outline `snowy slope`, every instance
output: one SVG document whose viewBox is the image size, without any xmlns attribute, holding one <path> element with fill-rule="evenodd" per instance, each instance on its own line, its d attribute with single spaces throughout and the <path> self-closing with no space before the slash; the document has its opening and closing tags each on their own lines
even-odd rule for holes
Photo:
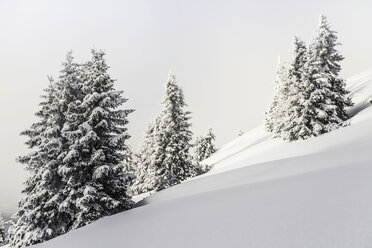
<svg viewBox="0 0 372 248">
<path fill-rule="evenodd" d="M 348 85 L 356 105 L 350 111 L 355 115 L 351 120 L 349 126 L 310 140 L 290 143 L 270 139 L 269 135 L 260 127 L 234 140 L 222 148 L 212 157 L 204 162 L 214 166 L 210 173 L 155 194 L 140 202 L 138 207 L 129 211 L 99 220 L 90 225 L 34 247 L 68 248 L 81 247 L 245 247 L 261 248 L 352 247 L 372 247 L 372 111 L 368 102 L 372 94 L 372 70 L 350 78 Z"/>
</svg>

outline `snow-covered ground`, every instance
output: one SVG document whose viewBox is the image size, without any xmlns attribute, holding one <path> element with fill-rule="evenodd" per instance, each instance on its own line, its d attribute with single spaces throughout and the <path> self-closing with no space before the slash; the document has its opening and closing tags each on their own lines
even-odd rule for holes
<svg viewBox="0 0 372 248">
<path fill-rule="evenodd" d="M 205 162 L 213 167 L 209 173 L 166 190 L 154 194 L 139 202 L 137 208 L 99 220 L 92 224 L 33 247 L 68 248 L 121 247 L 178 247 L 204 247 L 297 248 L 315 248 L 372 247 L 372 109 L 369 102 L 372 95 L 372 70 L 353 77 L 348 80 L 348 87 L 356 104 L 350 111 L 353 115 L 349 126 L 310 140 L 288 143 L 278 140 L 273 140 L 260 126 L 227 144 Z"/>
</svg>

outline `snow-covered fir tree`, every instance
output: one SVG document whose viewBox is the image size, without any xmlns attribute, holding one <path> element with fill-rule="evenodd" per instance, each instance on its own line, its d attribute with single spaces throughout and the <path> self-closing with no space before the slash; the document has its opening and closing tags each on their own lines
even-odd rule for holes
<svg viewBox="0 0 372 248">
<path fill-rule="evenodd" d="M 193 163 L 189 150 L 191 147 L 192 132 L 190 130 L 190 112 L 183 110 L 186 106 L 182 89 L 178 86 L 174 75 L 170 73 L 166 85 L 165 97 L 163 102 L 164 108 L 162 111 L 149 126 L 145 136 L 145 140 L 140 152 L 138 166 L 136 173 L 136 180 L 132 188 L 134 194 L 137 194 L 154 190 L 161 190 L 179 183 L 188 178 L 201 173 L 199 166 Z"/>
<path fill-rule="evenodd" d="M 304 80 L 304 68 L 307 61 L 307 50 L 305 42 L 296 37 L 294 39 L 294 45 L 293 58 L 290 64 L 288 64 L 285 76 L 286 78 L 282 80 L 285 90 L 279 91 L 281 101 L 278 103 L 280 106 L 280 113 L 275 120 L 275 124 L 272 130 L 274 137 L 280 137 L 285 140 L 297 140 L 301 124 L 301 112 L 304 107 L 302 104 L 304 103 L 304 97 L 303 93 L 305 89 L 303 84 Z"/>
<path fill-rule="evenodd" d="M 83 84 L 81 90 L 84 97 L 82 101 L 77 101 L 65 113 L 67 121 L 63 127 L 62 134 L 68 141 L 69 150 L 62 158 L 63 164 L 59 170 L 66 184 L 63 189 L 64 197 L 63 201 L 60 205 L 60 211 L 69 215 L 70 219 L 68 224 L 69 229 L 74 229 L 85 225 L 99 218 L 128 209 L 132 206 L 132 202 L 127 194 L 127 188 L 130 178 L 124 171 L 123 163 L 126 146 L 125 142 L 129 137 L 126 126 L 128 122 L 127 117 L 133 110 L 129 109 L 123 110 L 117 109 L 128 100 L 122 97 L 122 92 L 114 89 L 114 81 L 107 72 L 108 67 L 105 62 L 103 52 L 92 50 L 92 60 L 83 66 Z"/>
<path fill-rule="evenodd" d="M 207 134 L 203 136 L 200 136 L 196 138 L 194 154 L 194 160 L 199 163 L 200 162 L 210 157 L 212 155 L 211 154 L 215 153 L 217 149 L 216 148 L 214 143 L 215 141 L 215 136 L 212 130 L 212 128 L 209 128 Z"/>
<path fill-rule="evenodd" d="M 28 137 L 26 144 L 33 151 L 26 155 L 18 158 L 19 163 L 25 164 L 30 176 L 26 182 L 23 192 L 25 196 L 20 202 L 17 214 L 19 218 L 17 222 L 10 230 L 10 247 L 21 247 L 39 243 L 52 238 L 104 216 L 129 208 L 132 203 L 126 193 L 128 175 L 124 173 L 122 162 L 124 160 L 125 140 L 129 137 L 126 133 L 127 115 L 133 110 L 117 110 L 119 106 L 127 100 L 121 97 L 122 93 L 113 89 L 113 81 L 106 72 L 108 68 L 103 59 L 103 53 L 93 51 L 93 61 L 84 65 L 74 64 L 72 54 L 68 54 L 60 76 L 57 81 L 51 81 L 49 86 L 45 91 L 40 109 L 36 114 L 39 120 L 21 134 Z"/>
<path fill-rule="evenodd" d="M 131 191 L 133 195 L 144 193 L 149 191 L 156 190 L 161 183 L 161 176 L 157 173 L 158 169 L 155 163 L 157 161 L 155 156 L 158 154 L 157 151 L 159 149 L 156 145 L 157 132 L 159 128 L 159 124 L 160 122 L 159 118 L 157 118 L 149 124 L 147 129 L 145 133 L 144 142 L 141 148 L 137 158 L 136 168 L 135 175 L 136 177 L 134 183 L 131 188 Z"/>
<path fill-rule="evenodd" d="M 29 138 L 25 144 L 33 151 L 25 156 L 21 156 L 17 159 L 20 163 L 25 164 L 30 176 L 26 182 L 23 192 L 25 196 L 19 203 L 19 209 L 16 215 L 20 218 L 10 231 L 10 245 L 13 247 L 21 247 L 42 242 L 57 236 L 66 232 L 68 225 L 68 220 L 67 216 L 59 211 L 59 207 L 63 199 L 62 189 L 64 184 L 62 179 L 58 172 L 58 168 L 61 163 L 60 155 L 65 151 L 65 140 L 62 136 L 61 131 L 65 120 L 63 112 L 68 108 L 68 103 L 74 98 L 77 74 L 77 67 L 70 52 L 63 66 L 59 80 L 56 82 L 51 81 L 49 86 L 45 91 L 44 99 L 40 105 L 41 109 L 35 114 L 40 120 L 33 124 L 31 128 L 21 133 Z"/>
<path fill-rule="evenodd" d="M 340 44 L 337 40 L 336 32 L 332 30 L 325 16 L 321 16 L 319 26 L 317 30 L 316 35 L 309 47 L 307 55 L 308 59 L 304 66 L 303 84 L 301 94 L 302 107 L 298 109 L 301 111 L 296 133 L 299 133 L 292 139 L 305 139 L 323 134 L 331 131 L 343 125 L 344 121 L 348 119 L 346 108 L 352 106 L 352 103 L 345 86 L 345 81 L 338 76 L 341 69 L 340 62 L 345 58 L 337 51 L 336 47 Z"/>
<path fill-rule="evenodd" d="M 2 246 L 6 244 L 7 240 L 5 230 L 4 222 L 0 211 L 0 246 Z"/>
<path fill-rule="evenodd" d="M 161 178 L 160 185 L 157 186 L 158 189 L 163 189 L 171 186 L 198 174 L 198 166 L 193 164 L 189 151 L 191 147 L 192 133 L 190 129 L 191 125 L 189 121 L 190 119 L 190 112 L 183 110 L 186 106 L 182 89 L 177 84 L 175 76 L 170 72 L 166 85 L 165 97 L 163 102 L 164 108 L 160 115 L 159 127 L 155 139 L 157 149 L 155 156 L 157 171 Z"/>
<path fill-rule="evenodd" d="M 268 110 L 265 114 L 265 119 L 264 123 L 265 129 L 269 132 L 274 133 L 277 129 L 283 117 L 284 111 L 285 111 L 285 107 L 283 103 L 286 102 L 288 93 L 288 65 L 285 63 L 280 63 L 279 61 L 277 69 L 277 75 L 276 79 L 273 99 L 270 106 Z"/>
</svg>

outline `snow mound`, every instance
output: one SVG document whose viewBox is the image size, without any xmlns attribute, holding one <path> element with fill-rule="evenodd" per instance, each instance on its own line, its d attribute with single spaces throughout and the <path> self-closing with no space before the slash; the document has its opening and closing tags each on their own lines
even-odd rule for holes
<svg viewBox="0 0 372 248">
<path fill-rule="evenodd" d="M 109 217 L 101 219 L 90 225 L 36 246 L 41 247 L 59 248 L 66 247 L 72 248 L 119 247 L 198 247 L 303 248 L 325 247 L 330 248 L 352 248 L 372 247 L 372 126 L 372 111 L 369 101 L 372 95 L 372 70 L 350 78 L 347 83 L 355 104 L 349 111 L 354 115 L 349 126 L 309 140 L 288 143 L 271 138 L 260 126 L 222 147 L 214 156 L 203 162 L 213 166 L 209 173 L 176 186 L 154 194 L 139 202 L 137 208 Z"/>
</svg>

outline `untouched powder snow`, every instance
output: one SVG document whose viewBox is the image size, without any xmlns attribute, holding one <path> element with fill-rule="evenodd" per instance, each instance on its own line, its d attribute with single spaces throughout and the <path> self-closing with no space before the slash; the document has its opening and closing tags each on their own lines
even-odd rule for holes
<svg viewBox="0 0 372 248">
<path fill-rule="evenodd" d="M 350 111 L 353 115 L 349 126 L 309 140 L 289 143 L 273 139 L 260 127 L 234 140 L 222 148 L 213 156 L 203 162 L 213 166 L 209 173 L 176 186 L 154 194 L 139 202 L 136 208 L 119 214 L 101 219 L 92 224 L 33 247 L 68 248 L 123 247 L 173 247 L 182 248 L 197 247 L 292 248 L 353 248 L 372 247 L 372 109 L 369 102 L 372 95 L 372 70 L 353 77 L 348 80 L 348 87 L 356 104 Z"/>
</svg>

